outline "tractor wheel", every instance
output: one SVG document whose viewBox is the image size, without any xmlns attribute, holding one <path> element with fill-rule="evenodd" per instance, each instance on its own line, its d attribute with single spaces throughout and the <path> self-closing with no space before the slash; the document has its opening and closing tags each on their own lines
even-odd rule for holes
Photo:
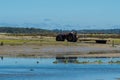
<svg viewBox="0 0 120 80">
<path fill-rule="evenodd" d="M 69 33 L 66 38 L 68 42 L 76 42 L 77 40 L 76 35 L 75 35 L 71 33 Z"/>
<path fill-rule="evenodd" d="M 78 38 L 75 37 L 73 41 L 73 42 L 77 42 Z"/>
<path fill-rule="evenodd" d="M 56 41 L 65 41 L 64 35 L 60 34 L 56 36 Z"/>
<path fill-rule="evenodd" d="M 73 34 L 69 33 L 66 37 L 67 41 L 69 42 L 73 42 Z"/>
</svg>

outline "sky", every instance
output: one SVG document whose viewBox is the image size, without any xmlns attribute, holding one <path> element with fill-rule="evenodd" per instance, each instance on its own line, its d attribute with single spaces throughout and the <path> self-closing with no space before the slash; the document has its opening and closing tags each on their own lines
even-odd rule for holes
<svg viewBox="0 0 120 80">
<path fill-rule="evenodd" d="M 39 24 L 43 23 L 50 24 L 70 25 L 75 25 L 86 26 L 90 26 L 94 25 L 94 28 L 98 28 L 101 26 L 105 26 L 102 28 L 109 28 L 109 25 L 120 25 L 120 0 L 0 0 L 0 23 L 13 23 L 17 24 L 30 23 Z M 75 28 L 75 26 L 72 27 Z M 49 28 L 48 26 L 47 28 Z"/>
</svg>

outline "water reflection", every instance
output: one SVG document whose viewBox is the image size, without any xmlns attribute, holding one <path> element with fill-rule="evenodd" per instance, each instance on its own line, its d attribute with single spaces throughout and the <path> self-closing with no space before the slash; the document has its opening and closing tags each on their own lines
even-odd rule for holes
<svg viewBox="0 0 120 80">
<path fill-rule="evenodd" d="M 52 63 L 56 64 L 61 63 L 70 64 L 68 63 L 81 64 L 120 64 L 120 58 L 84 58 L 74 57 L 70 57 L 66 56 L 68 57 L 62 56 L 58 56 L 54 59 L 57 59 Z"/>
<path fill-rule="evenodd" d="M 1 59 L 2 60 L 3 60 L 3 56 L 0 57 Z"/>
<path fill-rule="evenodd" d="M 104 63 L 106 63 L 112 60 L 110 58 L 87 58 L 69 57 L 58 57 L 58 56 L 54 58 L 6 58 L 5 56 L 3 60 L 0 60 L 0 79 L 3 80 L 49 80 L 47 79 L 52 80 L 119 80 L 120 72 L 120 64 L 86 64 L 74 64 L 73 65 L 74 61 L 78 60 L 80 62 L 88 62 L 89 60 L 89 63 L 97 61 L 99 62 L 102 61 Z M 68 63 L 69 64 L 53 64 L 54 60 L 55 62 L 56 60 L 61 63 L 63 63 L 66 59 Z M 113 62 L 120 61 L 120 58 L 112 58 L 112 59 Z"/>
<path fill-rule="evenodd" d="M 61 56 L 57 56 L 56 59 L 56 61 L 52 62 L 56 64 L 59 63 L 76 63 L 78 61 L 77 58 L 78 57 L 67 57 Z"/>
</svg>

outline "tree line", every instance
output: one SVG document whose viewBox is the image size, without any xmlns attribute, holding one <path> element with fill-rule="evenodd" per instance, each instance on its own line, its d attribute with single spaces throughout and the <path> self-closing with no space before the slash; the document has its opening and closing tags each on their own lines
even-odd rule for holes
<svg viewBox="0 0 120 80">
<path fill-rule="evenodd" d="M 73 31 L 75 31 L 79 34 L 120 34 L 120 29 L 110 29 L 96 30 L 97 29 L 91 30 L 57 30 L 59 29 L 50 30 L 35 28 L 25 28 L 11 27 L 0 27 L 0 33 L 6 33 L 19 34 L 47 34 L 45 35 L 49 34 L 47 35 L 51 34 L 52 36 L 52 34 L 65 33 Z"/>
</svg>

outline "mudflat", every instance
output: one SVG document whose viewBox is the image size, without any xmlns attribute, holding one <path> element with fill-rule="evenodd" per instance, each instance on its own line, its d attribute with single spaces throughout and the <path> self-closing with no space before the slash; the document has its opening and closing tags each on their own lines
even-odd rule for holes
<svg viewBox="0 0 120 80">
<path fill-rule="evenodd" d="M 8 45 L 0 46 L 0 56 L 11 56 L 16 57 L 14 56 L 19 57 L 48 57 L 63 56 L 69 56 L 84 57 L 120 57 L 120 48 L 119 46 L 113 47 L 111 45 L 107 44 L 89 44 L 81 43 L 77 45 L 41 45 L 43 46 L 39 45 L 32 45 L 34 44 L 30 45 L 25 44 L 23 45 L 13 45 L 15 46 Z"/>
</svg>

